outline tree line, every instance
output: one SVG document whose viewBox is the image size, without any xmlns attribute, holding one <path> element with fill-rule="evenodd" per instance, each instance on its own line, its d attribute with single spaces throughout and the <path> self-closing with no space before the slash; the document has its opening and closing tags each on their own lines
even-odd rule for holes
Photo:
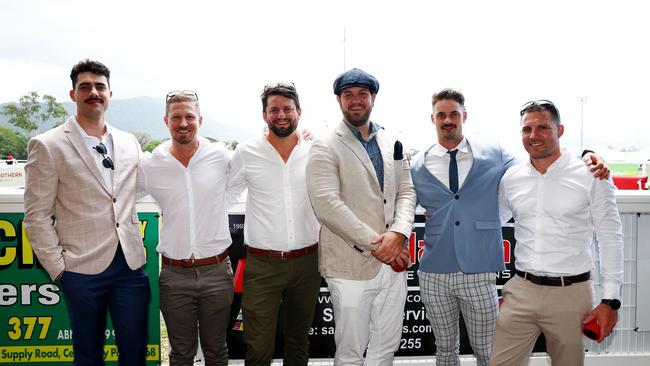
<svg viewBox="0 0 650 366">
<path fill-rule="evenodd" d="M 15 102 L 4 104 L 0 110 L 0 115 L 9 116 L 8 123 L 12 126 L 0 126 L 0 159 L 5 159 L 10 155 L 19 160 L 27 159 L 27 144 L 29 140 L 42 125 L 49 121 L 54 120 L 54 128 L 64 123 L 69 116 L 62 103 L 58 102 L 55 97 L 45 94 L 41 97 L 37 92 L 33 91 L 22 96 L 17 103 Z M 165 140 L 153 139 L 149 133 L 143 132 L 134 132 L 134 134 L 142 146 L 143 151 L 151 151 Z"/>
</svg>

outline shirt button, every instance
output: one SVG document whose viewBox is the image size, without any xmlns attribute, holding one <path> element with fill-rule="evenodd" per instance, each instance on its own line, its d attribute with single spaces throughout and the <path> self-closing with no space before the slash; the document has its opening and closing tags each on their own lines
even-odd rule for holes
<svg viewBox="0 0 650 366">
<path fill-rule="evenodd" d="M 459 195 L 455 195 L 455 199 L 458 200 L 459 199 Z"/>
<path fill-rule="evenodd" d="M 119 228 L 119 223 L 116 223 L 116 227 Z"/>
<path fill-rule="evenodd" d="M 455 221 L 455 225 L 458 226 L 460 225 L 460 222 L 459 221 Z"/>
<path fill-rule="evenodd" d="M 388 203 L 387 202 L 386 198 L 385 200 L 384 198 L 384 204 Z"/>
<path fill-rule="evenodd" d="M 389 224 L 386 224 L 386 229 L 389 229 Z"/>
<path fill-rule="evenodd" d="M 113 198 L 113 203 L 117 202 L 116 201 L 116 198 Z"/>
</svg>

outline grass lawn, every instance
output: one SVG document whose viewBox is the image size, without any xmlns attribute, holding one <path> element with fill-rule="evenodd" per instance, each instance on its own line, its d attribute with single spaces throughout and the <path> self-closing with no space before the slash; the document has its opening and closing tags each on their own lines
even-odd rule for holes
<svg viewBox="0 0 650 366">
<path fill-rule="evenodd" d="M 640 174 L 638 170 L 639 164 L 637 163 L 612 163 L 608 164 L 613 175 L 628 176 L 636 176 Z"/>
</svg>

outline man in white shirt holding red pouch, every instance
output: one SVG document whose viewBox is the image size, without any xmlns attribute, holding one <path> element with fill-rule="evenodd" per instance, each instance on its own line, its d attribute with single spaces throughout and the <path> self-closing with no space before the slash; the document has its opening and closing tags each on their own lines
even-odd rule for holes
<svg viewBox="0 0 650 366">
<path fill-rule="evenodd" d="M 232 158 L 229 184 L 234 190 L 248 188 L 245 216 L 244 236 L 247 246 L 247 259 L 243 283 L 242 307 L 244 323 L 244 340 L 246 347 L 246 365 L 269 365 L 273 357 L 278 316 L 281 304 L 285 315 L 284 328 L 284 348 L 283 365 L 308 365 L 308 333 L 312 322 L 321 279 L 318 267 L 318 238 L 319 224 L 314 214 L 309 200 L 305 178 L 305 169 L 311 142 L 302 140 L 296 128 L 301 114 L 300 103 L 295 86 L 291 83 L 278 83 L 265 86 L 261 96 L 263 117 L 268 127 L 268 133 L 238 146 Z"/>
<path fill-rule="evenodd" d="M 226 334 L 233 295 L 233 276 L 227 249 L 231 244 L 228 220 L 228 200 L 226 196 L 230 152 L 221 143 L 213 143 L 197 134 L 202 121 L 197 94 L 191 90 L 169 92 L 166 98 L 165 124 L 170 130 L 171 140 L 163 143 L 140 162 L 138 180 L 140 193 L 144 190 L 156 200 L 161 208 L 162 218 L 159 244 L 156 249 L 162 255 L 162 267 L 160 275 L 160 306 L 167 328 L 170 344 L 170 365 L 192 365 L 197 349 L 197 337 L 199 333 L 205 365 L 228 365 Z"/>
<path fill-rule="evenodd" d="M 503 303 L 497 320 L 496 333 L 489 365 L 517 365 L 525 363 L 540 332 L 545 334 L 548 352 L 553 365 L 584 365 L 583 326 L 596 321 L 596 341 L 601 342 L 610 335 L 617 322 L 617 311 L 620 307 L 620 291 L 623 280 L 623 240 L 622 227 L 614 195 L 615 188 L 611 180 L 594 180 L 588 167 L 581 161 L 560 148 L 559 140 L 564 131 L 557 108 L 549 100 L 537 100 L 525 104 L 520 113 L 522 142 L 530 157 L 529 161 L 519 163 L 508 170 L 500 181 L 499 202 L 502 220 L 515 219 L 515 275 L 502 289 Z M 591 250 L 595 231 L 597 239 L 600 264 L 600 298 L 594 308 L 590 273 L 594 267 Z"/>
</svg>

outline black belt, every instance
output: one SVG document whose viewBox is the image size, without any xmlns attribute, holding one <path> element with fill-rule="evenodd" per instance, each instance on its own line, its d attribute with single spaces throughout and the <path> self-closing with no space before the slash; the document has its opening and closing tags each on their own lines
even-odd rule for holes
<svg viewBox="0 0 650 366">
<path fill-rule="evenodd" d="M 587 272 L 577 275 L 571 276 L 551 277 L 541 276 L 537 276 L 523 271 L 515 270 L 516 274 L 533 283 L 538 285 L 551 286 L 568 286 L 574 283 L 578 283 L 586 281 L 590 279 L 591 273 Z"/>
</svg>

